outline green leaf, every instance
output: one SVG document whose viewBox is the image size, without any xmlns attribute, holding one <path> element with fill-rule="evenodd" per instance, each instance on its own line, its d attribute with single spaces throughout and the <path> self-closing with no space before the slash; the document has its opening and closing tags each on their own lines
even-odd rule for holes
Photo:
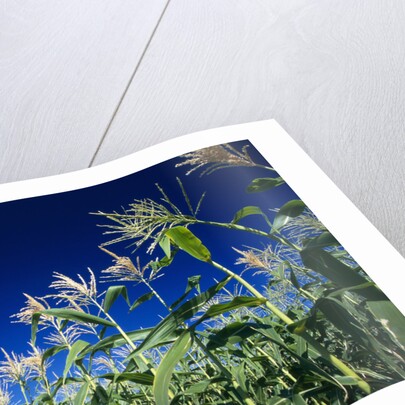
<svg viewBox="0 0 405 405">
<path fill-rule="evenodd" d="M 99 340 L 103 339 L 107 330 L 107 327 L 105 326 L 102 328 L 101 328 L 100 332 L 98 334 Z"/>
<path fill-rule="evenodd" d="M 134 357 L 138 353 L 147 350 L 160 344 L 168 339 L 178 327 L 197 313 L 201 307 L 228 283 L 233 277 L 229 276 L 224 279 L 210 288 L 206 291 L 192 298 L 180 306 L 179 308 L 172 312 L 155 327 L 152 330 L 144 340 L 126 359 L 127 361 Z"/>
<path fill-rule="evenodd" d="M 228 380 L 224 377 L 218 376 L 220 377 L 216 377 L 209 379 L 204 380 L 197 382 L 195 382 L 183 392 L 181 393 L 184 395 L 193 395 L 202 393 L 207 390 L 207 388 L 219 382 L 222 382 Z"/>
<path fill-rule="evenodd" d="M 331 375 L 318 366 L 317 364 L 303 356 L 299 355 L 296 351 L 291 349 L 289 345 L 288 347 L 281 338 L 278 332 L 276 332 L 273 328 L 265 327 L 267 325 L 260 325 L 256 326 L 251 326 L 256 332 L 261 334 L 272 342 L 279 346 L 286 351 L 292 356 L 298 360 L 301 365 L 306 371 L 306 373 L 310 373 L 316 376 L 320 376 L 323 379 L 335 385 L 340 388 L 343 386 Z"/>
<path fill-rule="evenodd" d="M 143 303 L 149 301 L 152 297 L 153 299 L 154 293 L 152 292 L 150 292 L 143 295 L 136 300 L 135 301 L 130 308 L 130 310 L 128 311 L 132 312 L 132 311 Z"/>
<path fill-rule="evenodd" d="M 111 307 L 116 300 L 120 295 L 124 298 L 128 305 L 130 305 L 126 286 L 119 285 L 121 286 L 110 286 L 107 291 L 105 297 L 103 306 L 106 313 L 108 313 Z"/>
<path fill-rule="evenodd" d="M 356 290 L 360 290 L 365 288 L 366 287 L 374 286 L 375 284 L 374 283 L 370 281 L 363 284 L 359 284 L 351 287 L 345 287 L 343 288 L 326 291 L 323 294 L 325 298 L 334 298 L 339 297 L 343 295 L 348 292 L 356 292 Z"/>
<path fill-rule="evenodd" d="M 338 286 L 341 287 L 351 287 L 365 284 L 366 288 L 357 289 L 356 292 L 361 295 L 371 300 L 385 300 L 388 298 L 374 285 L 371 286 L 367 284 L 369 280 L 366 279 L 355 270 L 334 257 L 329 253 L 320 248 L 309 248 L 301 250 L 300 254 L 304 265 L 327 278 Z"/>
<path fill-rule="evenodd" d="M 291 282 L 295 288 L 299 290 L 300 289 L 300 285 L 298 280 L 292 268 L 290 268 L 290 278 Z"/>
<path fill-rule="evenodd" d="M 201 292 L 200 289 L 200 284 L 199 284 L 201 277 L 201 275 L 196 275 L 188 278 L 187 285 L 184 294 L 179 298 L 172 304 L 170 305 L 170 309 L 172 309 L 177 306 L 180 302 L 184 300 L 185 298 L 193 288 L 196 288 L 199 294 Z"/>
<path fill-rule="evenodd" d="M 236 213 L 231 223 L 236 224 L 242 219 L 248 216 L 255 215 L 259 215 L 263 217 L 268 225 L 271 227 L 272 226 L 268 218 L 259 207 L 255 206 L 245 206 Z"/>
<path fill-rule="evenodd" d="M 314 309 L 319 309 L 333 325 L 335 325 L 339 330 L 352 336 L 357 342 L 370 350 L 375 350 L 379 347 L 375 345 L 377 341 L 372 336 L 368 336 L 364 327 L 346 308 L 341 302 L 334 298 L 322 298 L 317 300 Z"/>
<path fill-rule="evenodd" d="M 52 384 L 53 392 L 52 390 L 51 396 L 54 398 L 61 387 L 65 385 L 80 383 L 85 383 L 86 381 L 81 377 L 68 377 L 64 380 L 61 376 Z"/>
<path fill-rule="evenodd" d="M 328 297 L 320 299 L 316 302 L 314 309 L 319 309 L 326 317 L 333 324 L 340 330 L 348 334 L 361 345 L 375 356 L 380 358 L 384 364 L 403 378 L 405 378 L 405 373 L 403 369 L 397 365 L 395 361 L 385 353 L 386 346 L 382 345 L 358 319 L 360 317 L 355 306 L 350 306 L 348 302 L 344 304 L 337 300 L 338 299 Z"/>
<path fill-rule="evenodd" d="M 287 325 L 287 330 L 294 334 L 299 335 L 303 334 L 307 329 L 307 324 L 310 318 L 308 317 L 304 318 L 303 318 L 291 324 Z"/>
<path fill-rule="evenodd" d="M 179 248 L 175 245 L 171 251 L 171 255 L 169 259 L 166 255 L 161 259 L 160 260 L 151 262 L 150 265 L 154 273 L 157 273 L 161 268 L 169 266 L 173 261 L 176 253 L 178 252 Z"/>
<path fill-rule="evenodd" d="M 116 383 L 128 381 L 139 384 L 152 386 L 154 380 L 154 376 L 150 374 L 145 373 L 133 372 L 123 372 L 121 373 L 109 373 L 98 376 L 98 378 L 102 378 L 110 380 Z"/>
<path fill-rule="evenodd" d="M 358 385 L 358 380 L 353 377 L 349 376 L 334 375 L 334 378 L 342 384 L 343 386 L 348 385 L 354 385 L 354 386 Z"/>
<path fill-rule="evenodd" d="M 308 354 L 308 348 L 307 343 L 304 338 L 302 338 L 298 336 L 295 337 L 296 343 L 296 351 L 299 356 L 304 356 Z"/>
<path fill-rule="evenodd" d="M 45 351 L 42 356 L 42 365 L 44 365 L 45 361 L 51 357 L 64 350 L 68 349 L 68 346 L 66 345 L 56 345 L 51 347 L 46 350 Z"/>
<path fill-rule="evenodd" d="M 44 393 L 36 397 L 34 401 L 33 400 L 32 405 L 54 405 L 54 403 L 52 400 L 51 396 L 48 395 L 50 394 Z M 8 402 L 4 402 L 4 404 L 8 404 Z"/>
<path fill-rule="evenodd" d="M 61 331 L 65 329 L 67 326 L 69 322 L 70 321 L 65 319 L 61 321 L 59 328 L 60 331 L 61 329 Z"/>
<path fill-rule="evenodd" d="M 245 365 L 246 364 L 242 363 L 240 365 L 232 367 L 231 372 L 243 391 L 247 393 L 248 389 L 246 385 L 246 371 L 244 367 Z"/>
<path fill-rule="evenodd" d="M 276 277 L 278 277 L 278 282 L 279 281 L 283 280 L 286 278 L 285 275 L 285 271 L 289 266 L 285 263 L 287 262 L 283 262 L 279 264 L 275 270 L 274 268 L 274 275 L 273 273 L 274 278 L 271 280 L 269 281 L 275 281 L 277 280 Z"/>
<path fill-rule="evenodd" d="M 330 232 L 326 231 L 324 232 L 318 236 L 310 239 L 305 240 L 303 244 L 305 249 L 316 248 L 320 248 L 337 245 L 341 245 L 340 244 L 336 239 Z"/>
<path fill-rule="evenodd" d="M 89 383 L 84 383 L 81 387 L 76 396 L 74 400 L 74 405 L 84 405 L 84 404 L 86 400 L 89 388 Z"/>
<path fill-rule="evenodd" d="M 128 343 L 127 342 L 120 333 L 106 337 L 95 344 L 89 347 L 80 354 L 80 357 L 90 353 L 95 353 L 100 350 L 105 351 L 113 348 L 120 347 Z M 141 329 L 129 332 L 126 332 L 127 336 L 133 341 L 138 341 L 144 339 L 154 328 L 144 328 L 146 329 Z"/>
<path fill-rule="evenodd" d="M 269 399 L 268 405 L 290 405 L 292 404 L 290 400 L 286 398 L 277 397 L 273 397 Z"/>
<path fill-rule="evenodd" d="M 169 405 L 169 386 L 174 369 L 177 364 L 192 346 L 192 334 L 188 331 L 184 331 L 164 356 L 157 370 L 153 385 L 153 392 L 156 404 L 157 405 Z"/>
<path fill-rule="evenodd" d="M 89 343 L 82 340 L 77 340 L 70 348 L 68 356 L 67 356 L 64 370 L 63 375 L 64 381 L 66 378 L 67 374 L 77 357 L 79 353 L 89 346 Z"/>
<path fill-rule="evenodd" d="M 245 307 L 256 307 L 262 305 L 266 302 L 266 298 L 262 298 L 243 296 L 237 296 L 229 302 L 220 304 L 215 304 L 210 307 L 203 316 L 199 319 L 198 323 L 199 323 L 208 318 L 213 317 L 238 308 Z"/>
<path fill-rule="evenodd" d="M 31 340 L 34 345 L 35 345 L 36 339 L 36 335 L 38 330 L 38 326 L 41 314 L 42 313 L 37 312 L 33 314 L 31 324 Z"/>
<path fill-rule="evenodd" d="M 392 340 L 404 350 L 405 350 L 405 317 L 397 308 L 392 302 L 387 300 L 388 301 L 368 301 L 367 304 L 371 312 L 380 323 L 390 336 Z"/>
<path fill-rule="evenodd" d="M 47 309 L 37 313 L 37 314 L 52 316 L 63 319 L 85 323 L 89 323 L 94 324 L 115 327 L 116 324 L 105 319 L 93 315 L 78 311 L 70 309 Z"/>
<path fill-rule="evenodd" d="M 300 394 L 294 394 L 292 399 L 292 403 L 295 405 L 307 405 L 307 403 L 304 399 Z"/>
<path fill-rule="evenodd" d="M 108 404 L 112 405 L 112 403 L 107 392 L 101 385 L 97 385 L 91 402 L 94 403 L 98 405 L 108 405 Z"/>
<path fill-rule="evenodd" d="M 250 323 L 234 322 L 227 325 L 219 331 L 208 336 L 209 342 L 208 340 L 207 347 L 210 351 L 218 348 L 227 344 L 235 344 L 240 342 L 258 333 L 252 328 Z M 251 324 L 254 325 L 258 324 Z"/>
<path fill-rule="evenodd" d="M 164 236 L 159 240 L 159 244 L 162 249 L 164 252 L 167 258 L 171 259 L 171 245 L 170 240 L 166 235 L 162 235 Z"/>
<path fill-rule="evenodd" d="M 192 256 L 199 260 L 206 262 L 211 262 L 211 255 L 208 249 L 202 244 L 201 240 L 196 237 L 190 230 L 181 226 L 168 229 L 165 234 L 170 240 L 180 248 L 185 251 Z"/>
<path fill-rule="evenodd" d="M 50 316 L 60 318 L 68 321 L 68 320 L 85 323 L 89 323 L 106 326 L 111 326 L 115 328 L 116 324 L 104 319 L 93 315 L 78 311 L 70 309 L 62 309 L 56 308 L 54 309 L 49 309 L 34 313 L 32 317 L 32 334 L 31 339 L 34 345 L 36 340 L 36 335 L 41 315 Z"/>
<path fill-rule="evenodd" d="M 186 290 L 187 293 L 193 289 L 194 287 L 200 295 L 201 292 L 200 287 L 200 285 L 201 275 L 195 275 L 188 277 L 188 278 Z"/>
<path fill-rule="evenodd" d="M 290 219 L 299 216 L 304 210 L 307 206 L 300 200 L 291 200 L 282 206 L 277 213 L 274 219 L 273 223 L 272 232 L 278 231 L 290 221 Z"/>
<path fill-rule="evenodd" d="M 248 186 L 246 189 L 246 192 L 251 193 L 261 192 L 264 191 L 269 190 L 280 185 L 284 183 L 284 180 L 280 177 L 276 177 L 278 178 L 257 178 L 252 181 Z"/>
</svg>

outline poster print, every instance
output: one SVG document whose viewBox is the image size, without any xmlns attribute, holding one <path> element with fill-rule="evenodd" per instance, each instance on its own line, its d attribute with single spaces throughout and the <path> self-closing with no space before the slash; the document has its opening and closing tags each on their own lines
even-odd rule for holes
<svg viewBox="0 0 405 405">
<path fill-rule="evenodd" d="M 298 404 L 351 404 L 405 379 L 405 317 L 339 241 L 247 138 L 193 150 L 118 179 L 76 190 L 4 202 L 0 207 L 3 239 L 0 263 L 3 273 L 1 316 L 0 404 Z"/>
</svg>

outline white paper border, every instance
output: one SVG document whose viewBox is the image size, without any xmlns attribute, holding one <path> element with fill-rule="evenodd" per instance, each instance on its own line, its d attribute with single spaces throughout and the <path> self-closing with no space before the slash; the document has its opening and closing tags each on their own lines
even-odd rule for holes
<svg viewBox="0 0 405 405">
<path fill-rule="evenodd" d="M 183 136 L 156 145 L 122 158 L 91 168 L 64 174 L 0 185 L 0 202 L 3 202 L 79 189 L 100 184 L 132 174 L 146 168 L 188 152 L 212 145 L 241 140 L 248 139 L 268 161 L 349 252 L 359 264 L 401 311 L 405 314 L 405 299 L 403 291 L 405 283 L 405 260 L 385 238 L 280 126 L 275 120 L 269 120 L 212 129 Z M 401 382 L 379 391 L 357 402 L 362 405 L 378 405 L 383 402 L 398 403 L 398 397 L 405 394 L 405 382 Z"/>
</svg>

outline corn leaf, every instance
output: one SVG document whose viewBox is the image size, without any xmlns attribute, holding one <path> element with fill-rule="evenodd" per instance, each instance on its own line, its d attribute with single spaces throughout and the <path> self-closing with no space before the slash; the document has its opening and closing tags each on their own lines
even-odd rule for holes
<svg viewBox="0 0 405 405">
<path fill-rule="evenodd" d="M 47 404 L 52 405 L 55 403 L 52 401 L 52 397 L 48 395 L 50 394 L 45 393 L 41 394 L 37 397 L 35 399 L 32 403 L 32 405 L 39 405 L 39 404 L 43 405 Z M 5 402 L 1 404 L 9 404 Z"/>
<path fill-rule="evenodd" d="M 86 400 L 89 389 L 89 383 L 84 383 L 81 387 L 79 391 L 77 393 L 74 400 L 73 405 L 84 405 L 84 404 Z"/>
<path fill-rule="evenodd" d="M 99 325 L 116 327 L 115 323 L 109 321 L 104 319 L 97 316 L 74 310 L 70 309 L 61 309 L 49 309 L 34 313 L 32 317 L 32 332 L 31 341 L 35 344 L 36 339 L 36 335 L 41 315 L 57 317 L 69 321 L 67 320 L 75 321 L 83 323 L 89 323 Z"/>
<path fill-rule="evenodd" d="M 292 400 L 293 404 L 296 405 L 307 405 L 307 401 L 305 401 L 303 397 L 299 394 L 294 394 Z"/>
<path fill-rule="evenodd" d="M 279 230 L 289 222 L 291 218 L 299 216 L 304 210 L 306 206 L 301 200 L 291 200 L 282 206 L 277 213 L 274 219 L 272 228 L 272 232 L 275 232 Z"/>
<path fill-rule="evenodd" d="M 176 365 L 183 357 L 192 346 L 192 334 L 188 331 L 184 331 L 164 356 L 157 370 L 153 385 L 153 392 L 156 404 L 157 405 L 169 405 L 169 384 Z"/>
<path fill-rule="evenodd" d="M 63 377 L 65 381 L 67 374 L 77 357 L 80 352 L 84 350 L 88 345 L 89 347 L 89 343 L 82 340 L 77 340 L 71 347 L 69 351 L 69 353 L 66 359 L 65 367 L 63 373 Z"/>
<path fill-rule="evenodd" d="M 89 347 L 81 353 L 81 356 L 91 353 L 95 353 L 98 351 L 105 351 L 113 348 L 120 347 L 126 344 L 127 342 L 122 336 L 121 334 L 117 334 L 106 337 L 95 344 Z M 144 339 L 154 328 L 144 328 L 146 329 L 141 329 L 129 332 L 126 332 L 127 336 L 133 341 L 138 341 Z"/>
<path fill-rule="evenodd" d="M 200 284 L 201 275 L 197 275 L 189 277 L 188 278 L 187 285 L 184 294 L 173 303 L 171 304 L 169 308 L 172 309 L 175 307 L 186 298 L 190 291 L 194 288 L 199 292 L 197 293 L 201 293 L 200 288 Z"/>
<path fill-rule="evenodd" d="M 291 405 L 292 403 L 289 399 L 280 397 L 274 397 L 270 398 L 267 404 L 270 405 Z"/>
<path fill-rule="evenodd" d="M 84 378 L 80 377 L 66 377 L 68 378 L 64 379 L 61 377 L 56 380 L 52 385 L 53 390 L 51 394 L 52 397 L 56 397 L 55 396 L 61 387 L 71 384 L 84 383 L 86 382 Z"/>
<path fill-rule="evenodd" d="M 132 312 L 132 311 L 143 303 L 148 301 L 153 298 L 154 294 L 153 292 L 150 292 L 143 295 L 134 301 L 134 302 L 131 306 L 129 311 Z"/>
<path fill-rule="evenodd" d="M 236 212 L 233 219 L 230 223 L 236 224 L 242 219 L 248 216 L 255 215 L 259 215 L 263 217 L 268 225 L 271 227 L 272 226 L 268 218 L 259 207 L 255 206 L 246 206 Z"/>
<path fill-rule="evenodd" d="M 152 385 L 154 380 L 154 376 L 150 374 L 145 373 L 133 372 L 123 372 L 121 373 L 109 373 L 98 376 L 98 378 L 102 378 L 113 381 L 115 383 L 127 381 L 144 385 Z"/>
<path fill-rule="evenodd" d="M 66 345 L 56 345 L 49 348 L 43 353 L 41 361 L 41 364 L 44 365 L 46 360 L 47 360 L 51 357 L 64 350 L 68 349 L 68 346 Z"/>
<path fill-rule="evenodd" d="M 290 280 L 294 287 L 299 290 L 300 288 L 300 284 L 292 268 L 290 268 Z"/>
<path fill-rule="evenodd" d="M 285 344 L 278 333 L 274 329 L 269 327 L 265 327 L 265 325 L 260 325 L 256 326 L 251 326 L 254 330 L 274 343 L 287 352 L 298 360 L 301 365 L 307 372 L 311 372 L 312 374 L 321 378 L 340 388 L 343 388 L 341 384 L 330 374 L 322 369 L 315 363 L 305 357 L 300 355 L 295 351 Z"/>
<path fill-rule="evenodd" d="M 78 322 L 95 324 L 100 325 L 115 327 L 116 324 L 107 320 L 94 315 L 89 314 L 74 310 L 68 309 L 46 309 L 48 310 L 41 311 L 40 314 L 45 315 L 53 316 L 67 320 L 78 321 Z"/>
<path fill-rule="evenodd" d="M 169 266 L 173 261 L 176 253 L 177 253 L 179 249 L 177 246 L 173 246 L 170 253 L 170 257 L 165 256 L 161 259 L 150 263 L 150 267 L 151 267 L 154 273 L 157 273 L 161 268 Z"/>
<path fill-rule="evenodd" d="M 104 307 L 105 312 L 108 313 L 111 307 L 116 300 L 120 295 L 124 298 L 128 305 L 130 305 L 126 286 L 118 285 L 120 286 L 110 286 L 107 291 L 105 297 L 103 305 Z"/>
<path fill-rule="evenodd" d="M 356 271 L 358 270 L 353 269 L 334 257 L 328 252 L 325 251 L 321 248 L 311 248 L 307 249 L 303 249 L 300 253 L 302 259 L 305 266 L 313 270 L 327 278 L 338 286 L 341 287 L 351 287 L 363 284 L 367 286 L 356 290 L 357 293 L 371 300 L 385 300 L 388 298 L 376 286 L 365 284 L 370 282 Z"/>
<path fill-rule="evenodd" d="M 252 181 L 248 186 L 245 191 L 249 193 L 254 193 L 266 191 L 278 186 L 284 183 L 284 181 L 281 177 L 277 177 L 275 178 L 257 178 Z"/>
<path fill-rule="evenodd" d="M 240 322 L 233 322 L 223 328 L 217 332 L 209 335 L 208 338 L 207 348 L 210 350 L 213 350 L 229 343 L 234 344 L 238 343 L 258 333 L 250 325 L 259 325 Z"/>
<path fill-rule="evenodd" d="M 181 226 L 168 229 L 165 234 L 169 239 L 181 249 L 185 251 L 189 254 L 197 259 L 202 261 L 207 262 L 211 261 L 211 255 L 208 249 L 202 244 L 201 240 L 196 237 L 190 230 Z"/>
<path fill-rule="evenodd" d="M 170 240 L 166 235 L 162 235 L 164 236 L 159 240 L 159 244 L 168 259 L 172 258 L 171 257 L 171 251 Z"/>
<path fill-rule="evenodd" d="M 206 291 L 192 298 L 180 306 L 179 308 L 172 312 L 155 327 L 151 331 L 146 337 L 144 341 L 126 358 L 126 362 L 141 352 L 161 344 L 167 340 L 179 326 L 192 317 L 198 312 L 200 308 L 230 281 L 232 277 L 226 277 L 225 279 L 211 287 Z"/>
<path fill-rule="evenodd" d="M 307 318 L 303 318 L 291 324 L 287 325 L 287 330 L 288 330 L 292 333 L 299 335 L 303 334 L 307 329 L 308 327 L 308 325 L 307 325 L 310 319 L 310 317 L 305 317 Z"/>
<path fill-rule="evenodd" d="M 304 248 L 308 249 L 313 248 L 320 248 L 337 245 L 341 245 L 340 244 L 336 239 L 330 232 L 326 231 L 324 232 L 318 236 L 310 239 L 308 239 L 303 242 Z"/>
<path fill-rule="evenodd" d="M 208 318 L 217 316 L 230 311 L 243 307 L 256 307 L 262 305 L 266 302 L 266 298 L 262 298 L 243 296 L 238 296 L 234 298 L 233 297 L 232 301 L 226 303 L 216 304 L 212 305 L 200 319 L 197 323 L 200 323 Z"/>
<path fill-rule="evenodd" d="M 113 405 L 113 404 L 110 400 L 109 396 L 105 389 L 101 385 L 97 385 L 93 395 L 92 398 L 91 402 L 96 404 L 99 405 Z"/>
<path fill-rule="evenodd" d="M 387 300 L 388 301 L 368 301 L 367 305 L 372 313 L 375 317 L 381 324 L 383 328 L 387 331 L 393 341 L 400 347 L 405 351 L 405 323 L 404 316 L 396 307 L 392 302 Z"/>
</svg>

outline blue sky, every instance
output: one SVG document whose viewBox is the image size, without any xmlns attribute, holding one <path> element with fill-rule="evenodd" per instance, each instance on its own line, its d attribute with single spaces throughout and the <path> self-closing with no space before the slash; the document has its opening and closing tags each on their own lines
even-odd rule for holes
<svg viewBox="0 0 405 405">
<path fill-rule="evenodd" d="M 25 352 L 30 335 L 30 326 L 10 322 L 10 315 L 16 313 L 24 304 L 23 292 L 36 296 L 43 296 L 49 293 L 48 285 L 53 281 L 52 272 L 59 272 L 75 278 L 78 273 L 88 278 L 87 267 L 91 268 L 98 278 L 102 270 L 112 265 L 111 257 L 99 249 L 98 245 L 109 239 L 97 225 L 109 223 L 105 218 L 88 214 L 99 210 L 107 212 L 119 211 L 135 199 L 150 198 L 157 200 L 161 197 L 154 183 L 159 183 L 174 202 L 187 210 L 175 177 L 180 177 L 194 205 L 203 192 L 207 192 L 199 216 L 203 219 L 227 222 L 231 221 L 235 212 L 247 205 L 260 206 L 264 212 L 274 215 L 268 208 L 280 208 L 285 202 L 298 197 L 286 184 L 266 192 L 250 194 L 245 192 L 246 187 L 254 178 L 273 176 L 269 171 L 261 168 L 242 167 L 219 170 L 210 175 L 199 177 L 199 172 L 186 176 L 187 167 L 174 168 L 179 159 L 172 159 L 129 176 L 100 185 L 79 190 L 0 204 L 1 241 L 0 260 L 1 281 L 0 308 L 0 346 L 8 351 Z M 180 251 L 172 265 L 164 270 L 165 276 L 156 281 L 154 286 L 169 304 L 182 294 L 189 276 L 200 274 L 203 289 L 224 276 L 207 264 L 196 260 Z M 214 260 L 231 268 L 242 270 L 242 266 L 236 267 L 234 263 L 237 257 L 231 246 L 241 249 L 244 245 L 260 247 L 269 241 L 246 233 L 196 224 L 190 228 L 203 242 L 211 252 Z M 166 312 L 157 300 L 152 300 L 128 315 L 123 303 L 118 303 L 113 313 L 126 329 L 153 326 Z M 127 247 L 128 243 L 119 243 L 108 248 L 119 255 L 135 257 L 139 255 L 142 263 L 164 255 L 158 247 L 150 257 L 143 248 L 131 256 L 132 249 Z M 244 220 L 245 224 L 268 230 L 266 223 L 258 215 Z M 134 287 L 127 283 L 131 301 L 148 291 L 142 286 Z M 255 162 L 269 165 L 251 145 L 249 151 Z M 232 144 L 239 149 L 248 142 L 242 141 Z M 263 283 L 264 279 L 256 278 L 254 282 L 258 285 Z M 99 284 L 100 290 L 106 288 L 107 284 Z"/>
</svg>

